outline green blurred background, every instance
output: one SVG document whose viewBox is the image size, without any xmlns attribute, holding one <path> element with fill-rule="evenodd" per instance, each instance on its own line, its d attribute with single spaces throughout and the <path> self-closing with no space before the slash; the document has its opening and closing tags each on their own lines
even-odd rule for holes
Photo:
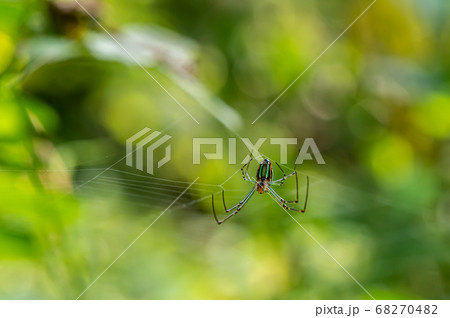
<svg viewBox="0 0 450 318">
<path fill-rule="evenodd" d="M 261 137 L 314 138 L 327 164 L 321 166 L 310 160 L 300 167 L 300 198 L 305 196 L 305 174 L 311 181 L 307 213 L 293 216 L 377 299 L 450 299 L 450 84 L 450 3 L 446 1 L 378 0 L 254 125 L 250 124 L 372 2 L 368 1 L 260 0 L 256 1 L 94 0 L 80 2 L 199 122 L 199 126 L 73 1 L 0 1 L 0 299 L 75 299 L 198 176 L 198 182 L 166 213 L 80 298 L 94 299 L 371 299 L 268 195 L 255 195 L 240 213 L 219 227 L 211 213 L 211 193 L 216 193 L 216 210 L 222 210 L 219 183 L 224 185 L 228 205 L 238 202 L 252 186 L 237 175 L 222 183 L 240 168 L 246 149 L 238 140 L 238 164 L 229 166 L 225 160 L 202 160 L 202 165 L 191 165 L 192 137 L 236 137 L 235 132 L 254 141 Z M 125 165 L 125 140 L 146 126 L 172 135 L 173 160 L 157 171 L 153 177 Z M 295 196 L 295 181 L 288 180 L 279 193 L 287 197 Z M 272 159 L 279 160 L 278 149 L 267 142 L 261 150 Z M 287 171 L 291 171 L 299 147 L 289 146 Z"/>
</svg>

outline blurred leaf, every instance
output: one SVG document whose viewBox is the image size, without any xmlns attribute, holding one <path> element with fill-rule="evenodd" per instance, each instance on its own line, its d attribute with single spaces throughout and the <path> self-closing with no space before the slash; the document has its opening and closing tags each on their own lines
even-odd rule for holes
<svg viewBox="0 0 450 318">
<path fill-rule="evenodd" d="M 414 119 L 419 128 L 429 136 L 441 139 L 450 139 L 450 96 L 443 94 L 434 94 L 429 96 L 425 102 L 419 106 L 415 108 L 414 115 Z"/>
</svg>

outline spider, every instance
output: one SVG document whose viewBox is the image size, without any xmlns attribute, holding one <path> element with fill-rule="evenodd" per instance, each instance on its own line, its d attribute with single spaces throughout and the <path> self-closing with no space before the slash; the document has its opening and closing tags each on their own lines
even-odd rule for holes
<svg viewBox="0 0 450 318">
<path fill-rule="evenodd" d="M 305 202 L 302 210 L 290 207 L 286 204 L 293 204 L 299 202 L 298 182 L 298 178 L 296 169 L 297 165 L 295 165 L 294 172 L 288 175 L 287 175 L 276 161 L 276 164 L 283 174 L 283 177 L 277 180 L 273 180 L 273 169 L 272 164 L 269 159 L 264 159 L 259 165 L 256 176 L 256 180 L 252 179 L 248 174 L 248 170 L 250 163 L 253 159 L 252 157 L 241 169 L 242 175 L 244 180 L 253 183 L 254 187 L 250 191 L 240 202 L 229 209 L 226 208 L 224 191 L 222 191 L 222 196 L 225 213 L 233 212 L 222 220 L 218 220 L 214 206 L 214 195 L 212 195 L 212 206 L 214 217 L 217 223 L 221 224 L 238 213 L 249 200 L 256 190 L 259 194 L 268 193 L 281 204 L 281 206 L 287 210 L 292 210 L 304 213 L 306 209 L 309 187 L 309 178 L 307 175 L 307 185 Z M 285 180 L 295 174 L 296 179 L 296 190 L 297 194 L 296 199 L 291 201 L 283 199 L 272 187 L 273 185 L 282 186 Z"/>
</svg>

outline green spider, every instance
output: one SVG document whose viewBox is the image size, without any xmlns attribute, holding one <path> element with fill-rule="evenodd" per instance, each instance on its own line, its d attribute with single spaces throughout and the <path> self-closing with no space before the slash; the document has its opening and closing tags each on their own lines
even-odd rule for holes
<svg viewBox="0 0 450 318">
<path fill-rule="evenodd" d="M 241 169 L 242 175 L 244 180 L 253 183 L 254 187 L 250 191 L 239 203 L 229 209 L 226 208 L 224 192 L 222 190 L 222 196 L 225 213 L 233 212 L 222 220 L 218 220 L 214 206 L 214 195 L 212 195 L 212 207 L 214 216 L 217 223 L 221 224 L 238 213 L 249 200 L 256 191 L 260 194 L 268 193 L 287 210 L 292 210 L 303 213 L 305 212 L 308 198 L 309 186 L 309 176 L 307 176 L 307 185 L 305 202 L 302 210 L 287 206 L 287 204 L 294 204 L 299 202 L 298 179 L 296 168 L 296 164 L 293 173 L 287 175 L 276 161 L 276 164 L 283 174 L 283 177 L 277 180 L 273 180 L 273 166 L 269 159 L 264 159 L 259 165 L 256 176 L 256 181 L 249 177 L 248 171 L 249 165 L 253 158 L 251 158 Z M 297 199 L 291 201 L 283 199 L 272 187 L 273 185 L 282 186 L 285 180 L 294 175 L 296 176 L 296 187 Z"/>
</svg>

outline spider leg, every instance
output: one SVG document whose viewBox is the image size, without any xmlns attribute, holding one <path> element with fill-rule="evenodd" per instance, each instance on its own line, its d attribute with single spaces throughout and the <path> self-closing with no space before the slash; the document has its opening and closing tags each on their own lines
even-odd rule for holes
<svg viewBox="0 0 450 318">
<path fill-rule="evenodd" d="M 279 195 L 278 194 L 274 189 L 270 188 L 269 187 L 269 191 L 271 191 L 278 197 L 281 202 L 286 203 L 298 203 L 299 201 L 299 195 L 298 180 L 298 176 L 295 170 L 296 188 L 296 200 L 285 200 Z M 308 178 L 308 185 L 309 183 L 309 176 Z M 282 185 L 281 183 L 280 185 Z"/>
<path fill-rule="evenodd" d="M 235 205 L 237 206 L 235 206 L 236 210 L 226 217 L 224 219 L 220 220 L 217 218 L 214 207 L 214 201 L 213 204 L 212 204 L 214 217 L 217 223 L 220 224 L 221 224 L 230 218 L 238 213 L 248 201 L 254 193 L 255 189 L 253 188 L 242 201 L 238 204 L 240 206 Z"/>
<path fill-rule="evenodd" d="M 283 184 L 276 182 L 270 182 L 268 183 L 272 186 L 280 186 Z"/>
<path fill-rule="evenodd" d="M 245 200 L 246 200 L 248 196 L 252 194 L 254 190 L 254 188 L 252 188 L 246 196 L 237 204 L 231 208 L 229 209 L 227 209 L 225 201 L 224 191 L 222 191 L 222 194 L 223 204 L 225 211 L 223 212 L 227 213 L 242 205 Z"/>
<path fill-rule="evenodd" d="M 292 201 L 286 200 L 279 195 L 276 191 L 271 188 L 269 188 L 269 192 L 280 202 L 286 204 L 293 204 L 298 203 L 298 199 Z"/>
<path fill-rule="evenodd" d="M 279 164 L 276 162 L 275 162 L 276 164 L 283 174 L 283 177 L 277 180 L 274 180 L 270 183 L 273 183 L 280 182 L 279 186 L 282 186 L 285 180 L 290 177 L 297 173 L 296 170 L 297 165 L 295 165 L 294 170 L 291 174 L 287 175 L 286 174 Z"/>
<path fill-rule="evenodd" d="M 248 170 L 250 162 L 254 159 L 253 158 L 252 156 L 249 161 L 241 167 L 242 176 L 245 181 L 249 181 L 253 183 L 256 183 L 250 177 L 248 173 Z M 244 172 L 244 168 L 246 168 L 245 170 Z"/>
<path fill-rule="evenodd" d="M 297 200 L 295 201 L 288 201 L 283 199 L 276 191 L 269 187 L 269 194 L 271 194 L 281 205 L 281 206 L 287 210 L 293 210 L 295 211 L 304 213 L 306 210 L 307 203 L 308 199 L 309 189 L 309 176 L 307 176 L 307 187 L 305 201 L 303 209 L 298 209 L 291 207 L 287 206 L 287 203 L 298 203 L 298 186 L 297 189 Z"/>
</svg>

